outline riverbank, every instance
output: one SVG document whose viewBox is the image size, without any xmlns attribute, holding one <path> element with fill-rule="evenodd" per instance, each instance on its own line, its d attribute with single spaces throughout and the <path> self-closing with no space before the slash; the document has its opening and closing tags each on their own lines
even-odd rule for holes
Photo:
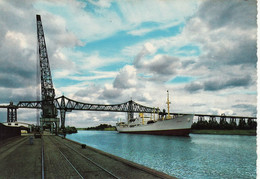
<svg viewBox="0 0 260 179">
<path fill-rule="evenodd" d="M 86 131 L 117 131 L 116 128 L 111 127 L 111 128 L 97 129 L 91 129 L 81 128 L 77 128 L 77 130 Z"/>
<path fill-rule="evenodd" d="M 241 135 L 256 136 L 256 130 L 217 130 L 205 129 L 203 130 L 191 130 L 191 134 L 204 134 L 221 135 Z M 93 129 L 89 129 L 87 130 L 97 131 L 116 131 L 116 128 L 110 127 L 112 128 L 106 128 L 101 130 Z M 87 131 L 86 129 L 80 128 L 77 129 L 80 130 Z"/>
<path fill-rule="evenodd" d="M 116 131 L 116 127 L 114 126 L 112 126 L 108 124 L 101 124 L 98 126 L 93 127 L 81 128 L 77 128 L 77 130 L 83 130 L 98 131 Z"/>
<path fill-rule="evenodd" d="M 215 135 L 213 134 L 218 135 L 243 135 L 256 136 L 256 130 L 192 130 L 191 133 L 194 134 L 211 134 Z"/>
</svg>

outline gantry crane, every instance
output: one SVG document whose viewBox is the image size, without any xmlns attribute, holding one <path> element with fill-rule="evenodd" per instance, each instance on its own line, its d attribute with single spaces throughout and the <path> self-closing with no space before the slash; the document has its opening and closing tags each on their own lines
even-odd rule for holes
<svg viewBox="0 0 260 179">
<path fill-rule="evenodd" d="M 56 131 L 56 133 L 59 127 L 59 118 L 57 118 L 57 109 L 54 104 L 55 92 L 52 81 L 50 66 L 48 56 L 46 45 L 43 28 L 40 15 L 36 15 L 37 29 L 38 47 L 40 67 L 41 79 L 41 84 L 42 110 L 42 115 L 40 120 L 41 128 L 42 128 L 44 124 L 50 124 L 53 129 L 53 124 L 55 124 Z"/>
</svg>

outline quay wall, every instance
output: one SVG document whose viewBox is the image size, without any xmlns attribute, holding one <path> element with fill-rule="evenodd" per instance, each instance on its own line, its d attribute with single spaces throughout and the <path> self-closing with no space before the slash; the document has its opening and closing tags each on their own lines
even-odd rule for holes
<svg viewBox="0 0 260 179">
<path fill-rule="evenodd" d="M 6 126 L 1 123 L 0 124 L 0 141 L 11 137 L 19 136 L 21 135 L 21 131 L 20 127 L 12 127 Z"/>
</svg>

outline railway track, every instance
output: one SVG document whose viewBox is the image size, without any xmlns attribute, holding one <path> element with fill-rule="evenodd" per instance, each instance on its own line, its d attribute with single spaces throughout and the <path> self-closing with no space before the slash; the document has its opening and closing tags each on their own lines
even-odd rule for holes
<svg viewBox="0 0 260 179">
<path fill-rule="evenodd" d="M 73 141 L 68 140 L 55 136 L 42 135 L 42 138 L 36 139 L 33 140 L 32 146 L 28 137 L 17 138 L 0 146 L 0 178 L 19 178 L 22 176 L 25 178 L 89 178 L 87 179 L 96 178 L 147 178 L 151 179 L 156 178 L 175 178 L 162 173 L 110 154 L 104 152 L 87 146 L 85 149 L 82 149 L 80 144 Z M 13 166 L 16 166 L 15 173 Z"/>
<path fill-rule="evenodd" d="M 45 168 L 44 165 L 45 167 L 44 153 L 44 140 L 42 136 L 41 141 L 41 178 L 44 179 L 45 177 L 45 170 L 44 172 Z"/>
<path fill-rule="evenodd" d="M 61 138 L 56 136 L 43 136 L 42 141 L 42 178 L 97 178 L 136 178 L 147 178 L 151 179 L 156 178 L 160 178 L 169 179 L 174 177 L 165 174 L 148 168 L 124 159 L 112 155 L 98 150 L 90 147 L 86 147 L 86 149 L 82 149 L 79 143 Z"/>
<path fill-rule="evenodd" d="M 121 178 L 110 171 L 94 161 L 87 156 L 78 151 L 74 149 L 70 146 L 56 139 L 57 138 L 53 136 L 49 136 L 45 138 L 48 138 L 57 148 L 57 149 L 61 155 L 71 167 L 77 174 L 79 178 L 116 178 L 118 179 Z M 44 166 L 43 169 L 44 171 Z"/>
<path fill-rule="evenodd" d="M 130 176 L 125 177 L 125 176 L 120 178 L 152 178 L 170 179 L 176 179 L 176 178 L 160 172 L 154 170 L 146 167 L 144 167 L 135 163 L 112 155 L 102 151 L 98 151 L 98 153 L 102 153 L 101 154 L 106 156 L 112 159 L 113 160 L 121 162 L 123 165 L 127 165 L 133 173 L 136 170 L 140 172 L 141 171 L 148 174 L 147 177 L 128 177 Z M 88 147 L 95 152 L 97 152 L 96 148 Z M 65 143 L 63 144 L 71 148 L 70 146 Z M 76 150 L 72 148 L 75 152 Z M 74 143 L 73 141 L 72 143 Z"/>
</svg>

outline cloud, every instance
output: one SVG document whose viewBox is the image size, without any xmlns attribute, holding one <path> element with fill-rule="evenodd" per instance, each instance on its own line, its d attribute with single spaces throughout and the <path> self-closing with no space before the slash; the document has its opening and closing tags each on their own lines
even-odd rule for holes
<svg viewBox="0 0 260 179">
<path fill-rule="evenodd" d="M 205 90 L 213 91 L 226 88 L 239 87 L 246 87 L 252 84 L 252 80 L 251 76 L 247 75 L 248 76 L 240 77 L 241 78 L 238 77 L 232 78 L 225 81 L 221 83 L 220 81 L 220 83 L 215 81 L 214 83 L 214 81 L 210 81 L 205 83 Z"/>
<path fill-rule="evenodd" d="M 29 88 L 12 88 L 0 87 L 0 103 L 9 103 L 11 101 L 16 103 L 20 101 L 31 100 L 33 101 L 37 99 L 36 96 L 36 88 L 33 87 Z"/>
<path fill-rule="evenodd" d="M 107 100 L 111 99 L 115 99 L 120 97 L 121 95 L 121 90 L 118 89 L 113 87 L 112 85 L 108 85 L 108 84 L 104 86 L 104 89 L 102 93 L 99 98 L 102 99 L 107 99 Z"/>
<path fill-rule="evenodd" d="M 82 97 L 89 97 L 96 93 L 98 93 L 101 89 L 102 88 L 98 85 L 92 84 L 88 86 L 83 89 L 76 92 L 75 91 L 75 96 Z"/>
<path fill-rule="evenodd" d="M 150 72 L 160 75 L 171 75 L 176 74 L 177 69 L 181 66 L 181 65 L 178 58 L 166 55 L 156 55 L 151 61 L 146 63 L 145 66 Z"/>
<path fill-rule="evenodd" d="M 192 41 L 200 44 L 203 52 L 195 68 L 202 65 L 215 67 L 210 64 L 214 63 L 216 68 L 226 65 L 237 65 L 239 64 L 255 66 L 257 58 L 256 55 L 256 1 L 231 1 L 227 2 L 217 1 L 206 1 L 202 3 L 198 11 L 197 16 L 191 18 L 184 29 L 183 35 L 187 35 Z M 204 34 L 202 35 L 196 35 L 198 34 Z M 211 12 L 210 15 L 207 13 Z"/>
<path fill-rule="evenodd" d="M 0 86 L 5 87 L 3 86 L 10 87 L 29 86 L 36 84 L 31 83 L 36 81 L 31 79 L 36 79 L 36 64 L 34 60 L 35 54 L 32 49 L 27 47 L 30 42 L 30 39 L 28 39 L 22 34 L 18 32 L 12 31 L 6 31 L 4 38 L 1 43 L 0 54 L 1 55 L 0 62 L 1 63 L 0 70 Z"/>
<path fill-rule="evenodd" d="M 150 80 L 162 81 L 164 82 L 170 79 L 171 79 L 172 76 L 176 74 L 177 70 L 177 69 L 181 67 L 181 64 L 179 59 L 175 57 L 167 55 L 163 55 L 157 54 L 159 55 L 153 55 L 156 51 L 156 47 L 154 47 L 154 45 L 150 43 L 145 43 L 142 49 L 136 56 L 133 63 L 135 68 L 140 72 L 145 72 L 152 76 Z"/>
<path fill-rule="evenodd" d="M 0 65 L 1 86 L 12 87 L 26 87 L 35 85 L 36 72 L 37 48 L 36 42 L 37 38 L 35 16 L 31 16 L 36 12 L 32 5 L 34 1 L 28 1 L 21 3 L 17 1 L 8 2 L 3 0 L 1 6 L 6 8 L 1 10 L 2 15 L 0 16 L 1 26 L 0 32 L 1 36 L 0 45 L 1 67 Z M 61 63 L 64 67 L 69 60 L 60 52 L 60 48 L 76 46 L 79 42 L 71 32 L 64 30 L 66 29 L 64 23 L 61 18 L 48 14 L 42 18 L 44 28 L 47 32 L 46 41 L 48 42 L 47 47 L 51 65 L 55 70 L 57 63 L 60 68 Z"/>
<path fill-rule="evenodd" d="M 238 28 L 242 28 L 246 29 L 250 28 L 255 27 L 256 19 L 255 21 L 256 15 L 256 8 L 253 8 L 257 6 L 257 5 L 255 0 L 244 1 L 240 1 L 232 0 L 228 2 L 218 1 L 213 1 L 207 0 L 209 1 L 204 1 L 201 6 L 199 11 L 198 16 L 203 19 L 205 23 L 209 25 L 211 29 L 215 29 L 224 27 L 229 26 Z"/>
<path fill-rule="evenodd" d="M 161 30 L 163 31 L 164 30 L 178 25 L 182 22 L 178 21 L 174 21 L 167 23 L 163 24 L 159 23 L 160 22 L 156 23 L 152 23 L 156 25 L 146 27 L 145 22 L 144 24 L 140 24 L 140 26 L 136 29 L 128 31 L 127 33 L 132 35 L 135 36 L 142 36 L 154 31 Z"/>
<path fill-rule="evenodd" d="M 146 0 L 142 0 L 144 1 L 135 2 L 131 1 L 123 2 L 118 2 L 120 11 L 124 18 L 128 24 L 133 25 L 140 24 L 143 22 L 153 22 L 166 23 L 177 21 L 182 21 L 186 18 L 190 17 L 194 13 L 195 9 L 194 8 L 198 3 L 198 1 L 160 1 L 152 0 L 154 1 Z"/>
<path fill-rule="evenodd" d="M 202 89 L 206 91 L 216 91 L 230 88 L 241 87 L 246 88 L 251 85 L 252 85 L 253 81 L 251 76 L 250 75 L 246 75 L 246 76 L 237 77 L 225 78 L 218 78 L 202 82 L 193 82 L 189 84 L 186 85 L 185 88 L 188 91 L 192 93 Z"/>
<path fill-rule="evenodd" d="M 115 125 L 119 118 L 125 118 L 125 114 L 124 113 L 110 112 L 101 112 L 97 113 L 96 111 L 74 111 L 70 113 L 67 113 L 66 120 L 66 125 L 74 126 L 79 127 L 84 127 L 97 126 L 102 123 L 109 124 L 116 126 Z"/>
<path fill-rule="evenodd" d="M 56 16 L 64 17 L 67 28 L 83 41 L 87 43 L 106 38 L 120 31 L 125 31 L 130 33 L 128 34 L 144 34 L 152 31 L 143 26 L 143 23 L 150 22 L 155 22 L 160 23 L 159 28 L 167 28 L 169 24 L 178 24 L 193 15 L 199 2 L 195 0 L 189 1 L 169 1 L 165 2 L 157 0 L 150 1 L 134 2 L 129 1 L 125 2 L 115 1 L 117 2 L 108 1 L 102 2 L 104 1 L 69 1 L 71 0 L 59 2 L 60 1 L 45 1 L 35 2 L 34 7 L 46 13 L 47 12 L 58 15 Z M 138 31 L 135 29 L 138 27 Z"/>
<path fill-rule="evenodd" d="M 248 111 L 252 113 L 254 117 L 255 116 L 257 115 L 257 109 L 256 105 L 248 104 L 238 104 L 231 106 L 234 108 L 240 109 L 238 110 L 243 110 L 244 112 L 248 112 Z"/>
<path fill-rule="evenodd" d="M 135 87 L 137 83 L 136 81 L 137 79 L 136 69 L 133 66 L 127 65 L 125 67 L 120 70 L 113 83 L 113 87 L 115 88 L 124 89 Z"/>
<path fill-rule="evenodd" d="M 104 1 L 99 0 L 99 1 L 98 1 L 91 0 L 87 1 L 94 5 L 99 6 L 101 8 L 109 8 L 111 6 L 112 0 L 108 0 Z"/>
<path fill-rule="evenodd" d="M 192 93 L 202 89 L 204 88 L 202 84 L 198 82 L 195 82 L 191 83 L 185 86 L 185 88 L 188 92 Z"/>
<path fill-rule="evenodd" d="M 205 104 L 201 103 L 193 103 L 192 106 L 199 107 L 205 106 Z"/>
<path fill-rule="evenodd" d="M 141 61 L 144 56 L 155 53 L 156 52 L 156 48 L 150 43 L 148 42 L 144 44 L 142 49 L 136 56 L 133 63 L 136 68 L 137 66 L 137 68 L 142 66 L 143 65 L 142 61 Z"/>
</svg>

